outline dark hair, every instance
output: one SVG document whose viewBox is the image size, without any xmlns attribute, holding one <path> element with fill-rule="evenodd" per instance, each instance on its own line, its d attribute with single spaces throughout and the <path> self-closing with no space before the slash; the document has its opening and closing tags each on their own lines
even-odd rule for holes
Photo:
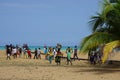
<svg viewBox="0 0 120 80">
<path fill-rule="evenodd" d="M 70 50 L 69 48 L 68 52 L 72 51 Z"/>
<path fill-rule="evenodd" d="M 70 48 L 69 46 L 68 48 Z"/>
<path fill-rule="evenodd" d="M 75 47 L 76 48 L 77 48 L 76 44 Z"/>
</svg>

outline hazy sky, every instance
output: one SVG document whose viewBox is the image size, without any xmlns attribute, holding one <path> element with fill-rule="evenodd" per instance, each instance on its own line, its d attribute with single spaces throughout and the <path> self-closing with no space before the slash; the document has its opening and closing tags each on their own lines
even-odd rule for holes
<svg viewBox="0 0 120 80">
<path fill-rule="evenodd" d="M 101 0 L 0 0 L 0 45 L 3 45 L 11 43 L 14 44 L 20 44 L 27 43 L 30 45 L 45 45 L 43 44 L 50 45 L 56 45 L 56 43 L 60 43 L 64 45 L 78 45 L 83 38 L 91 33 L 90 27 L 88 23 L 89 20 L 92 15 L 96 15 L 94 14 L 99 11 L 100 5 L 100 1 L 103 1 Z"/>
</svg>

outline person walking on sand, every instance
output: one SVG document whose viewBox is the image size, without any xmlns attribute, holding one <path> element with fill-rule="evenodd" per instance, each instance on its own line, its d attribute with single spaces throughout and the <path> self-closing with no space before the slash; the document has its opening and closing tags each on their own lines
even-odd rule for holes
<svg viewBox="0 0 120 80">
<path fill-rule="evenodd" d="M 27 55 L 26 50 L 27 52 L 26 48 L 23 48 L 23 57 L 26 58 L 27 58 Z"/>
<path fill-rule="evenodd" d="M 71 64 L 72 66 L 71 56 L 72 52 L 73 52 L 71 48 L 69 46 L 66 50 L 67 56 L 67 64 L 68 66 L 70 61 Z"/>
<path fill-rule="evenodd" d="M 30 49 L 27 50 L 28 56 L 28 58 L 31 59 L 32 57 Z"/>
<path fill-rule="evenodd" d="M 55 61 L 57 64 L 58 65 L 62 64 L 61 63 L 61 55 L 60 48 L 57 52 L 55 59 Z"/>
<path fill-rule="evenodd" d="M 57 47 L 58 50 L 56 51 L 61 50 L 62 46 L 60 43 L 57 43 L 56 49 Z"/>
<path fill-rule="evenodd" d="M 49 49 L 48 55 L 48 59 L 51 65 L 52 62 L 53 56 L 53 48 L 51 46 Z"/>
<path fill-rule="evenodd" d="M 73 56 L 74 62 L 76 57 L 78 60 L 77 51 L 77 46 L 74 47 L 74 52 Z"/>
<path fill-rule="evenodd" d="M 17 50 L 14 46 L 12 49 L 12 54 L 14 59 L 17 58 Z"/>
<path fill-rule="evenodd" d="M 41 52 L 40 48 L 38 48 L 37 53 L 38 60 L 39 59 L 41 59 Z"/>
<path fill-rule="evenodd" d="M 20 47 L 18 48 L 19 52 L 19 57 L 22 57 L 22 48 Z"/>
<path fill-rule="evenodd" d="M 34 59 L 38 59 L 37 50 L 37 48 L 35 48 L 35 50 Z"/>
<path fill-rule="evenodd" d="M 54 58 L 55 60 L 56 54 L 57 53 L 55 48 L 53 48 L 53 52 Z"/>
<path fill-rule="evenodd" d="M 11 54 L 11 49 L 7 44 L 6 49 L 7 56 L 6 60 L 9 60 L 7 59 L 11 60 L 10 56 Z"/>
<path fill-rule="evenodd" d="M 47 54 L 48 52 L 47 47 L 44 47 L 44 50 L 45 58 L 47 61 Z"/>
</svg>

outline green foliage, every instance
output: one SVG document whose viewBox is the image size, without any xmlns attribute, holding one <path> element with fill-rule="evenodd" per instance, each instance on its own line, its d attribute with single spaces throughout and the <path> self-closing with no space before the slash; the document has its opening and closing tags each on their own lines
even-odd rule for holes
<svg viewBox="0 0 120 80">
<path fill-rule="evenodd" d="M 112 41 L 115 39 L 113 35 L 106 32 L 96 32 L 94 33 L 89 36 L 88 36 L 85 38 L 84 39 L 81 43 L 80 50 L 82 52 L 87 52 L 91 49 L 98 47 L 100 44 L 104 44 Z"/>
<path fill-rule="evenodd" d="M 98 13 L 97 12 L 97 16 L 93 16 L 91 17 L 91 21 L 88 23 L 90 23 L 92 27 L 92 31 L 95 32 L 97 29 L 102 28 L 103 24 L 104 26 L 104 19 L 102 15 Z"/>
<path fill-rule="evenodd" d="M 120 34 L 120 0 L 118 0 L 114 3 L 112 3 L 108 0 L 104 0 L 103 2 L 103 6 L 102 11 L 95 16 L 93 16 L 91 17 L 91 21 L 89 22 L 91 25 L 93 33 L 90 35 L 84 38 L 82 42 L 81 41 L 81 46 L 80 48 L 81 52 L 87 52 L 91 49 L 97 47 L 101 44 L 105 44 L 109 42 L 111 42 L 115 40 L 120 40 L 120 36 L 119 38 Z"/>
</svg>

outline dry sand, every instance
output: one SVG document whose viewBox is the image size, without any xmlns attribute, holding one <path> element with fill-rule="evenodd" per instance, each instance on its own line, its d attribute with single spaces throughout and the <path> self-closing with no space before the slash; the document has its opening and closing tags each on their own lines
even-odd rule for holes
<svg viewBox="0 0 120 80">
<path fill-rule="evenodd" d="M 107 65 L 91 65 L 86 61 L 73 61 L 73 65 L 66 65 L 66 60 L 64 59 L 63 58 L 61 62 L 62 62 L 61 66 L 57 66 L 55 62 L 53 60 L 53 63 L 51 64 L 46 60 L 44 59 L 44 55 L 42 55 L 42 59 L 40 60 L 29 59 L 25 59 L 21 58 L 13 59 L 11 55 L 12 60 L 6 60 L 6 58 L 5 51 L 0 51 L 0 80 L 120 80 L 120 61 L 119 63 L 120 58 L 120 54 L 118 54 L 116 58 L 116 55 L 114 60 L 117 59 L 116 63 L 114 63 Z M 87 58 L 87 56 L 85 55 L 79 55 L 80 58 Z"/>
</svg>

